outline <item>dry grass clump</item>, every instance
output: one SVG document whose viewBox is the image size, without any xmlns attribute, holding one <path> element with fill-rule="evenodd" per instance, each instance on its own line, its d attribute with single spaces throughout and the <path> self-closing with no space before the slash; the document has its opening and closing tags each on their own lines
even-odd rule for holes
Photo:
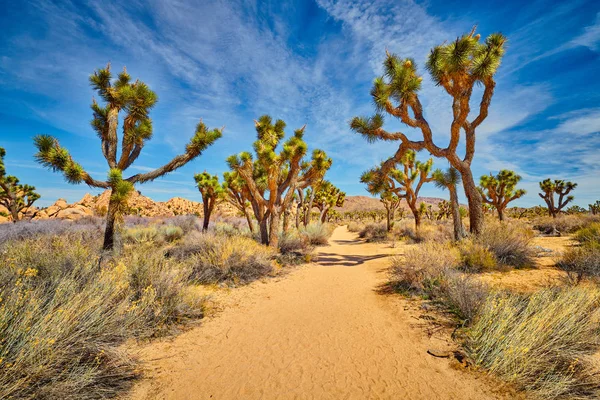
<svg viewBox="0 0 600 400">
<path fill-rule="evenodd" d="M 385 223 L 371 223 L 364 226 L 362 230 L 359 233 L 359 237 L 364 239 L 368 242 L 378 242 L 385 241 L 388 236 L 387 228 Z"/>
<path fill-rule="evenodd" d="M 469 324 L 473 321 L 489 294 L 490 290 L 487 285 L 475 279 L 471 276 L 454 271 L 448 270 L 443 277 L 438 288 L 433 294 L 433 298 L 441 302 L 460 322 L 464 326 Z"/>
<path fill-rule="evenodd" d="M 173 225 L 152 225 L 148 226 L 144 226 L 125 229 L 122 234 L 122 239 L 124 243 L 153 243 L 159 245 L 172 242 L 181 239 L 184 235 L 184 231 L 181 227 Z"/>
<path fill-rule="evenodd" d="M 16 223 L 4 224 L 0 224 L 0 247 L 5 243 L 48 235 L 53 235 L 57 236 L 79 232 L 86 235 L 86 237 L 92 237 L 102 235 L 104 231 L 104 220 L 100 218 L 86 217 L 77 221 L 73 221 L 53 219 L 34 221 L 20 221 Z"/>
<path fill-rule="evenodd" d="M 490 250 L 495 256 L 498 262 L 503 266 L 508 266 L 516 268 L 526 268 L 535 266 L 535 251 L 531 244 L 533 233 L 527 226 L 515 222 L 507 223 L 503 223 L 487 221 L 481 234 L 474 240 L 478 243 Z"/>
<path fill-rule="evenodd" d="M 567 272 L 570 278 L 573 282 L 578 283 L 585 278 L 600 278 L 600 245 L 596 242 L 588 242 L 578 247 L 572 247 L 563 252 L 560 258 L 556 263 L 557 267 Z"/>
<path fill-rule="evenodd" d="M 308 237 L 306 235 L 302 235 L 295 231 L 279 235 L 279 250 L 280 254 L 278 260 L 283 264 L 289 265 L 290 264 L 298 264 L 308 262 L 310 262 L 312 258 L 312 254 L 314 247 L 310 242 Z"/>
<path fill-rule="evenodd" d="M 395 236 L 406 239 L 410 243 L 433 242 L 443 243 L 453 240 L 453 228 L 449 225 L 447 221 L 423 222 L 420 227 L 418 232 L 415 231 L 414 222 L 409 220 L 403 220 L 396 224 L 393 229 L 393 232 Z"/>
<path fill-rule="evenodd" d="M 391 259 L 391 273 L 393 282 L 403 289 L 425 293 L 427 290 L 440 283 L 447 271 L 457 265 L 458 259 L 456 252 L 448 245 L 430 242 L 411 249 L 407 250 L 404 256 L 396 256 Z"/>
<path fill-rule="evenodd" d="M 273 261 L 276 254 L 270 249 L 247 237 L 237 236 L 230 237 L 211 233 L 194 233 L 186 236 L 182 244 L 170 249 L 169 254 L 179 261 L 191 267 L 191 279 L 199 283 L 215 283 L 224 282 L 236 284 L 245 284 L 272 273 L 274 269 Z"/>
<path fill-rule="evenodd" d="M 533 219 L 533 228 L 541 232 L 541 233 L 550 235 L 558 233 L 561 234 L 567 234 L 572 233 L 591 224 L 600 222 L 600 215 L 579 214 L 565 215 L 563 214 L 553 218 L 549 216 L 540 217 Z"/>
<path fill-rule="evenodd" d="M 583 244 L 588 243 L 594 242 L 596 243 L 600 243 L 600 223 L 593 223 L 576 231 L 574 235 L 574 239 Z"/>
<path fill-rule="evenodd" d="M 0 278 L 0 398 L 40 398 L 93 399 L 110 397 L 129 385 L 130 380 L 137 375 L 135 362 L 118 349 L 127 338 L 152 336 L 165 331 L 170 323 L 178 321 L 185 317 L 202 315 L 202 299 L 190 301 L 186 298 L 184 288 L 188 272 L 166 259 L 161 251 L 150 246 L 128 249 L 127 255 L 99 265 L 99 240 L 86 238 L 84 233 L 72 233 L 64 236 L 47 236 L 8 243 L 3 250 L 3 266 Z"/>
<path fill-rule="evenodd" d="M 307 226 L 300 230 L 300 234 L 307 239 L 309 244 L 314 245 L 326 245 L 333 232 L 333 228 L 330 224 L 315 223 L 311 223 L 307 225 Z"/>
<path fill-rule="evenodd" d="M 466 349 L 470 357 L 475 363 L 507 381 L 541 399 L 571 399 L 598 398 L 600 394 L 600 382 L 597 371 L 591 365 L 589 358 L 599 347 L 600 291 L 594 287 L 566 287 L 561 289 L 547 289 L 526 297 L 514 294 L 497 294 L 489 297 L 479 312 L 467 335 Z"/>
<path fill-rule="evenodd" d="M 360 222 L 352 221 L 348 223 L 347 228 L 349 232 L 352 232 L 357 233 L 364 229 L 364 224 Z"/>
<path fill-rule="evenodd" d="M 460 243 L 458 247 L 460 252 L 460 269 L 469 272 L 482 272 L 494 270 L 498 268 L 498 261 L 494 253 L 487 247 L 475 241 L 468 239 Z"/>
</svg>

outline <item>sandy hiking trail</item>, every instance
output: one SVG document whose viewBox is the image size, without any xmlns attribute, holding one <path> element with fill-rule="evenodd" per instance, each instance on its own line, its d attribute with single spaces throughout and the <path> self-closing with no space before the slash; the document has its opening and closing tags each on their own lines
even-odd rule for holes
<svg viewBox="0 0 600 400">
<path fill-rule="evenodd" d="M 344 227 L 338 227 L 330 240 L 330 246 L 319 248 L 317 262 L 297 269 L 285 277 L 258 282 L 229 292 L 223 311 L 204 320 L 201 325 L 173 338 L 150 343 L 139 351 L 146 373 L 128 398 L 136 399 L 442 399 L 499 399 L 490 383 L 475 374 L 454 369 L 448 359 L 432 357 L 426 353 L 429 348 L 445 349 L 453 346 L 442 338 L 429 338 L 418 318 L 419 313 L 405 300 L 396 295 L 382 295 L 378 290 L 385 282 L 389 254 L 401 254 L 408 246 L 402 244 L 393 249 L 387 244 L 366 244 Z"/>
</svg>

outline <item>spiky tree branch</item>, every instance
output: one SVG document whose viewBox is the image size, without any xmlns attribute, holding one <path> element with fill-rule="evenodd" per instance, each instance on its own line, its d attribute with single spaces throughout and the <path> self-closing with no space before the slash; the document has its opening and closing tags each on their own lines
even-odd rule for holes
<svg viewBox="0 0 600 400">
<path fill-rule="evenodd" d="M 378 111 L 374 117 L 355 117 L 350 124 L 351 128 L 362 135 L 369 141 L 383 140 L 401 142 L 397 151 L 382 167 L 384 171 L 393 168 L 394 164 L 400 161 L 406 151 L 411 150 L 418 151 L 426 149 L 434 156 L 445 158 L 461 173 L 464 189 L 469 203 L 471 224 L 470 228 L 472 232 L 479 233 L 483 225 L 483 217 L 481 207 L 482 200 L 472 175 L 471 165 L 475 152 L 476 129 L 487 117 L 495 86 L 494 75 L 502 60 L 506 38 L 500 34 L 492 34 L 483 43 L 479 43 L 480 35 L 474 35 L 474 29 L 469 33 L 448 44 L 443 44 L 432 49 L 425 66 L 436 85 L 441 86 L 451 96 L 453 118 L 449 128 L 451 138 L 447 147 L 440 147 L 434 141 L 432 129 L 424 116 L 423 108 L 417 92 L 421 89 L 422 77 L 418 75 L 414 61 L 409 58 L 401 59 L 397 56 L 386 51 L 386 58 L 384 62 L 384 76 L 376 78 L 371 93 Z M 384 120 L 382 112 L 397 118 L 407 126 L 420 130 L 423 140 L 411 140 L 403 132 L 389 132 L 383 129 Z M 483 85 L 484 89 L 477 115 L 469 121 L 470 105 L 473 88 L 477 84 Z M 465 155 L 460 157 L 457 152 L 460 141 L 461 131 L 465 134 Z"/>
</svg>

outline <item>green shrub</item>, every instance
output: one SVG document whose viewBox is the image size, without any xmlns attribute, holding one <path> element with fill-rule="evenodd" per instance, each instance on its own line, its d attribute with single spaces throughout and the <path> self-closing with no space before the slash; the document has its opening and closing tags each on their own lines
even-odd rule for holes
<svg viewBox="0 0 600 400">
<path fill-rule="evenodd" d="M 238 284 L 244 284 L 273 273 L 274 252 L 270 249 L 249 238 L 237 236 L 230 237 L 209 233 L 192 233 L 185 238 L 183 243 L 171 249 L 169 255 L 191 267 L 191 279 L 200 283 L 213 283 L 224 282 Z"/>
<path fill-rule="evenodd" d="M 597 371 L 590 362 L 590 356 L 599 349 L 600 293 L 597 287 L 567 287 L 562 289 L 548 289 L 526 296 L 511 294 L 498 294 L 488 297 L 467 333 L 466 350 L 473 362 L 521 389 L 529 391 L 538 399 L 569 399 L 598 398 L 600 394 L 600 384 Z"/>
<path fill-rule="evenodd" d="M 588 242 L 579 247 L 572 247 L 563 252 L 556 264 L 557 267 L 567 272 L 572 281 L 578 283 L 585 278 L 600 278 L 600 245 L 596 242 Z"/>
<path fill-rule="evenodd" d="M 533 267 L 535 264 L 535 251 L 531 244 L 533 233 L 530 228 L 516 222 L 506 223 L 487 221 L 483 230 L 476 238 L 475 241 L 485 247 L 493 253 L 500 264 L 504 266 L 508 266 L 516 268 L 522 268 Z"/>
<path fill-rule="evenodd" d="M 184 236 L 184 231 L 181 227 L 172 225 L 151 225 L 149 226 L 141 226 L 129 228 L 123 231 L 122 238 L 125 243 L 133 243 L 137 244 L 144 243 L 148 243 L 161 244 L 173 242 L 180 239 Z"/>
<path fill-rule="evenodd" d="M 462 325 L 468 325 L 473 321 L 489 294 L 489 288 L 483 283 L 470 276 L 449 269 L 444 275 L 439 286 L 432 295 L 460 320 Z"/>
<path fill-rule="evenodd" d="M 368 242 L 380 242 L 386 240 L 388 236 L 387 228 L 385 223 L 372 223 L 364 226 L 364 227 L 359 233 L 359 237 L 364 239 Z"/>
<path fill-rule="evenodd" d="M 123 343 L 131 337 L 148 337 L 167 332 L 169 327 L 185 318 L 202 316 L 203 298 L 187 296 L 186 284 L 190 270 L 165 258 L 163 251 L 152 244 L 130 246 L 127 251 L 99 265 L 100 243 L 97 237 L 92 239 L 84 232 L 74 232 L 57 236 L 45 236 L 6 243 L 2 250 L 3 265 L 0 271 L 0 398 L 39 398 L 94 399 L 111 397 L 130 385 L 131 379 L 137 375 L 137 364 L 120 349 Z"/>
<path fill-rule="evenodd" d="M 460 269 L 469 272 L 483 272 L 498 269 L 498 262 L 495 255 L 486 247 L 479 243 L 472 240 L 465 240 L 459 244 L 460 258 Z"/>
<path fill-rule="evenodd" d="M 439 285 L 441 281 L 449 269 L 454 268 L 457 264 L 458 259 L 455 251 L 447 245 L 432 242 L 419 245 L 418 247 L 407 250 L 404 256 L 396 256 L 391 258 L 391 278 L 393 283 L 405 290 L 415 291 L 421 293 L 426 293 L 433 285 Z"/>
<path fill-rule="evenodd" d="M 352 221 L 348 223 L 347 228 L 349 232 L 352 232 L 357 233 L 364 229 L 364 224 L 354 221 Z"/>
<path fill-rule="evenodd" d="M 305 236 L 311 245 L 326 245 L 333 231 L 332 227 L 328 224 L 316 223 L 309 223 L 305 228 L 301 229 L 301 235 Z"/>
<path fill-rule="evenodd" d="M 574 235 L 574 239 L 581 243 L 586 243 L 593 242 L 600 243 L 600 223 L 593 223 L 589 225 L 576 231 Z"/>
</svg>

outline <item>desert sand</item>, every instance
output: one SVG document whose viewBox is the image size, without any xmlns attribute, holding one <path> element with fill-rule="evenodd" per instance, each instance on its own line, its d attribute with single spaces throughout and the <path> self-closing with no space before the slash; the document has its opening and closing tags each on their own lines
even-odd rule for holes
<svg viewBox="0 0 600 400">
<path fill-rule="evenodd" d="M 285 277 L 258 282 L 229 292 L 222 301 L 227 303 L 221 312 L 205 319 L 201 325 L 173 338 L 151 343 L 138 352 L 145 365 L 145 377 L 137 385 L 130 396 L 134 399 L 430 399 L 485 399 L 498 398 L 489 382 L 480 375 L 452 368 L 450 360 L 427 355 L 428 348 L 449 349 L 453 345 L 442 336 L 429 338 L 422 326 L 416 307 L 398 296 L 383 295 L 379 289 L 386 281 L 387 256 L 394 253 L 401 253 L 406 245 L 391 248 L 389 244 L 365 244 L 344 227 L 338 227 L 330 240 L 330 246 L 320 248 L 317 262 L 297 269 Z"/>
</svg>

